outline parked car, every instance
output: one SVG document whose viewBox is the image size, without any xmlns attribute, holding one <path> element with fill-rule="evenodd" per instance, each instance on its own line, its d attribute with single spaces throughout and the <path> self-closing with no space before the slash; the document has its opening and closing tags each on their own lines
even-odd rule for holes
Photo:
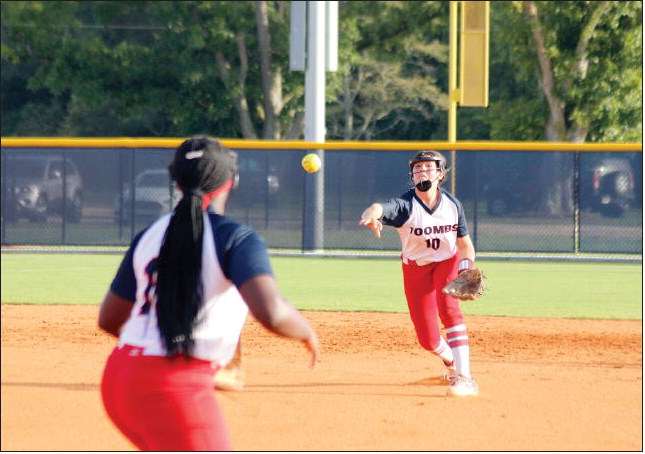
<svg viewBox="0 0 645 454">
<path fill-rule="evenodd" d="M 634 176 L 629 159 L 622 158 L 607 158 L 596 164 L 588 166 L 582 165 L 580 174 L 581 194 L 581 208 L 589 209 L 600 213 L 606 217 L 620 217 L 635 199 L 634 182 Z"/>
<path fill-rule="evenodd" d="M 37 155 L 15 155 L 7 158 L 5 162 L 7 169 L 3 173 L 6 177 L 5 185 L 6 191 L 6 204 L 4 212 L 8 220 L 17 220 L 21 218 L 26 218 L 33 222 L 44 222 L 50 214 L 64 215 L 66 221 L 73 223 L 79 223 L 82 217 L 83 203 L 82 177 L 72 161 L 59 156 Z"/>
<path fill-rule="evenodd" d="M 134 178 L 134 195 L 130 186 L 125 186 L 115 200 L 114 205 L 114 218 L 116 223 L 131 223 L 133 208 L 132 202 L 134 201 L 134 213 L 136 221 L 146 223 L 154 220 L 164 213 L 171 211 L 182 197 L 181 191 L 171 182 L 167 169 L 161 168 L 157 169 L 149 169 L 141 172 Z"/>
<path fill-rule="evenodd" d="M 604 217 L 620 217 L 633 201 L 635 196 L 634 187 L 634 177 L 629 160 L 624 158 L 606 158 L 594 163 L 585 161 L 581 165 L 579 178 L 580 184 L 580 208 L 601 213 Z M 535 212 L 539 209 L 540 195 L 535 180 L 519 177 L 512 180 L 488 185 L 485 190 L 488 214 L 492 216 L 501 216 L 510 214 Z"/>
<path fill-rule="evenodd" d="M 268 171 L 258 157 L 253 156 L 241 155 L 238 160 L 240 179 L 243 183 L 242 190 L 251 190 L 256 193 L 256 191 L 265 191 L 271 196 L 276 194 L 280 188 L 280 180 L 275 166 L 269 166 Z"/>
<path fill-rule="evenodd" d="M 240 153 L 238 160 L 239 180 L 239 186 L 231 193 L 231 202 L 235 207 L 249 209 L 252 207 L 262 206 L 275 207 L 278 202 L 278 195 L 281 189 L 281 182 L 276 165 L 267 164 L 262 154 Z"/>
<path fill-rule="evenodd" d="M 133 211 L 132 202 L 134 198 L 134 208 L 135 220 L 139 223 L 148 223 L 154 220 L 164 213 L 171 211 L 182 197 L 182 193 L 170 180 L 168 170 L 163 168 L 147 169 L 136 175 L 134 182 L 134 196 L 131 191 L 130 185 L 126 185 L 117 196 L 114 201 L 114 219 L 116 223 L 130 224 Z M 240 176 L 242 183 L 240 187 L 234 191 L 235 196 L 243 203 L 250 203 L 260 194 L 266 193 L 270 196 L 275 195 L 281 187 L 277 171 L 274 167 L 270 167 L 268 173 L 260 160 L 247 156 L 240 156 L 238 163 Z"/>
</svg>

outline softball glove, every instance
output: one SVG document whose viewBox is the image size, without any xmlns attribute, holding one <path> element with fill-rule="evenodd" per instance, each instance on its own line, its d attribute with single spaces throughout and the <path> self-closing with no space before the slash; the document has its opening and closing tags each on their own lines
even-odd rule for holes
<svg viewBox="0 0 645 454">
<path fill-rule="evenodd" d="M 446 285 L 443 289 L 443 293 L 449 295 L 453 296 L 461 300 L 476 300 L 484 294 L 484 281 L 485 277 L 481 269 L 473 269 L 461 272 L 456 279 Z"/>
</svg>

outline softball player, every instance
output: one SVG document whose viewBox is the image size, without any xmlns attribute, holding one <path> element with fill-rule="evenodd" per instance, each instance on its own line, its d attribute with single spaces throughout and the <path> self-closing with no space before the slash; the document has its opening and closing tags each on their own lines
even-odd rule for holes
<svg viewBox="0 0 645 454">
<path fill-rule="evenodd" d="M 445 158 L 437 151 L 420 151 L 409 163 L 413 187 L 401 196 L 382 203 L 373 203 L 362 213 L 360 223 L 371 228 L 379 239 L 383 224 L 395 227 L 400 237 L 402 248 L 401 255 L 405 294 L 410 314 L 421 346 L 440 357 L 447 368 L 446 377 L 449 383 L 448 394 L 456 396 L 473 396 L 478 394 L 478 387 L 470 372 L 470 357 L 468 333 L 458 300 L 442 293 L 442 288 L 456 277 L 459 272 L 472 268 L 475 258 L 475 250 L 469 235 L 462 205 L 456 198 L 440 186 L 447 172 Z M 442 337 L 438 319 L 442 321 L 446 338 Z"/>
<path fill-rule="evenodd" d="M 237 181 L 237 155 L 206 136 L 185 140 L 178 148 L 169 169 L 172 178 L 184 193 L 174 212 L 160 218 L 134 238 L 101 305 L 98 326 L 120 339 L 107 361 L 101 384 L 103 402 L 108 415 L 120 431 L 140 449 L 158 451 L 231 450 L 229 435 L 213 389 L 213 376 L 218 369 L 232 359 L 248 311 L 268 329 L 280 335 L 302 341 L 311 353 L 311 367 L 316 363 L 319 350 L 318 338 L 307 321 L 292 304 L 281 296 L 272 272 L 265 244 L 251 228 L 234 222 L 223 215 L 229 191 Z"/>
</svg>

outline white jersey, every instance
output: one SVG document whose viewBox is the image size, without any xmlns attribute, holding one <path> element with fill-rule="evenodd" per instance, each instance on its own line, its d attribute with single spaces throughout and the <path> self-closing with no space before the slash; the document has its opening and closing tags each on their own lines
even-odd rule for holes
<svg viewBox="0 0 645 454">
<path fill-rule="evenodd" d="M 250 227 L 237 224 L 222 216 L 204 213 L 204 222 L 202 269 L 203 303 L 197 318 L 198 322 L 193 332 L 194 344 L 193 357 L 213 362 L 222 366 L 228 363 L 232 357 L 249 310 L 237 289 L 245 281 L 255 275 L 272 273 L 264 242 Z M 110 288 L 124 298 L 134 302 L 130 316 L 120 335 L 120 343 L 144 348 L 142 355 L 165 356 L 167 351 L 158 327 L 154 288 L 156 275 L 155 264 L 171 214 L 161 218 L 135 237 Z"/>
<path fill-rule="evenodd" d="M 400 237 L 402 250 L 401 255 L 402 259 L 418 260 L 430 262 L 440 262 L 452 258 L 457 252 L 456 238 L 468 235 L 467 225 L 462 205 L 456 198 L 441 188 L 439 194 L 438 204 L 431 210 L 416 195 L 415 190 L 411 189 L 399 197 L 390 199 L 383 204 L 383 215 L 381 219 L 383 224 L 395 227 Z"/>
</svg>

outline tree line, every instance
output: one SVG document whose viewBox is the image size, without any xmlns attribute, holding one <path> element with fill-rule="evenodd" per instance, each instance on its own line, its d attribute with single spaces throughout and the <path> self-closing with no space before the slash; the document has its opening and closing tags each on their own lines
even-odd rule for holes
<svg viewBox="0 0 645 454">
<path fill-rule="evenodd" d="M 1 6 L 2 79 L 2 136 L 80 136 L 180 137 L 201 133 L 223 138 L 302 139 L 304 126 L 304 72 L 289 71 L 289 1 L 2 1 Z M 458 108 L 458 140 L 540 140 L 586 142 L 642 142 L 642 1 L 492 1 L 490 19 L 490 105 L 486 108 Z M 339 70 L 326 76 L 327 140 L 447 140 L 449 1 L 340 1 L 339 6 Z"/>
</svg>

